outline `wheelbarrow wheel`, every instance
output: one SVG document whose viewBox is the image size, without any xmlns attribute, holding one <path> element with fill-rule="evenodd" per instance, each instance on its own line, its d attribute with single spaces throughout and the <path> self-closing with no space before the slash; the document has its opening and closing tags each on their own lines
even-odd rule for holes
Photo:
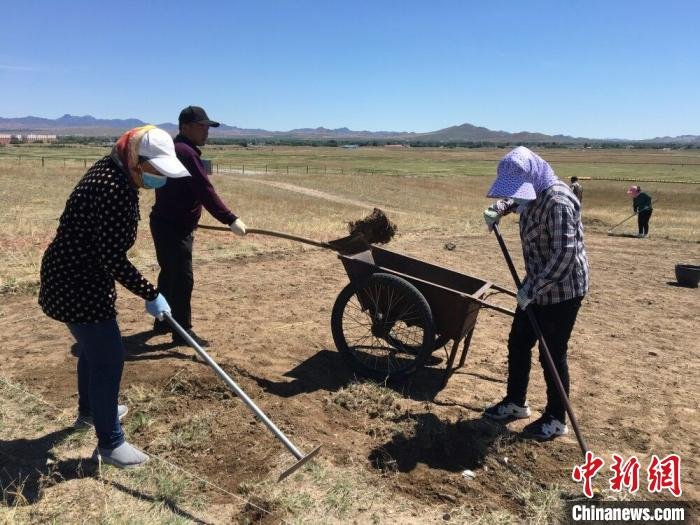
<svg viewBox="0 0 700 525">
<path fill-rule="evenodd" d="M 434 348 L 435 340 L 433 320 L 431 310 L 424 296 L 408 281 L 390 274 L 376 273 L 363 282 L 348 284 L 340 293 L 334 305 L 331 320 L 332 335 L 337 348 L 357 371 L 364 375 L 381 380 L 390 379 L 402 379 L 422 367 Z"/>
<path fill-rule="evenodd" d="M 435 339 L 434 347 L 434 351 L 444 347 L 451 339 L 449 336 L 442 334 L 438 334 Z"/>
<path fill-rule="evenodd" d="M 432 349 L 433 352 L 442 348 L 452 339 L 450 337 L 442 334 L 436 334 L 434 342 Z M 411 351 L 415 353 L 421 350 L 421 346 L 404 345 L 405 351 Z M 396 344 L 390 336 L 387 340 L 391 345 Z M 396 342 L 397 344 L 401 344 L 400 342 Z"/>
</svg>

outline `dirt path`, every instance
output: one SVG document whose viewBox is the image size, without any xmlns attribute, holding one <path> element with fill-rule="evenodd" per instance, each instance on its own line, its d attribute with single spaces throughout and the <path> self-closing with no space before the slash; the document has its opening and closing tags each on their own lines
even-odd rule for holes
<svg viewBox="0 0 700 525">
<path fill-rule="evenodd" d="M 273 255 L 211 263 L 195 269 L 194 322 L 197 332 L 212 340 L 211 353 L 302 450 L 323 442 L 323 461 L 342 469 L 360 469 L 376 486 L 432 504 L 448 501 L 473 504 L 477 509 L 514 508 L 513 484 L 529 480 L 558 483 L 575 496 L 581 489 L 570 480 L 571 468 L 582 459 L 573 435 L 545 444 L 521 441 L 516 434 L 525 421 L 503 426 L 481 420 L 482 407 L 503 396 L 509 319 L 495 311 L 481 311 L 467 363 L 433 399 L 444 361 L 422 371 L 409 382 L 396 387 L 397 395 L 388 402 L 352 382 L 354 375 L 334 348 L 329 325 L 331 307 L 347 279 L 335 256 L 312 250 L 294 255 Z M 593 284 L 581 311 L 569 349 L 573 403 L 589 445 L 609 463 L 611 453 L 637 456 L 645 469 L 652 454 L 662 457 L 673 452 L 682 455 L 684 499 L 698 499 L 698 379 L 700 372 L 697 337 L 698 291 L 673 286 L 673 264 L 697 258 L 697 245 L 652 239 L 641 240 L 589 234 L 587 238 Z M 148 339 L 149 319 L 143 312 L 142 301 L 119 289 L 119 319 L 129 354 L 121 389 L 146 388 L 163 394 L 159 404 L 148 409 L 154 423 L 133 436 L 137 441 L 234 491 L 243 481 L 257 482 L 288 466 L 290 460 L 282 448 L 204 365 L 192 360 L 190 349 L 169 347 L 167 337 Z M 1 372 L 69 411 L 75 407 L 75 358 L 70 354 L 71 340 L 64 326 L 41 316 L 34 297 L 6 296 L 0 307 Z M 391 248 L 512 288 L 509 276 L 492 237 L 487 234 L 467 237 L 437 234 L 399 237 Z M 210 414 L 212 423 L 207 445 L 184 454 L 157 445 L 177 424 L 199 414 Z M 533 358 L 529 401 L 534 410 L 542 410 L 545 399 L 540 364 Z M 477 471 L 476 479 L 467 482 L 460 472 L 467 468 Z M 257 181 L 297 192 L 300 188 L 287 184 Z M 510 231 L 507 241 L 517 256 L 517 241 Z M 457 245 L 452 252 L 443 248 L 447 240 Z"/>
<path fill-rule="evenodd" d="M 342 204 L 357 206 L 363 208 L 370 208 L 379 207 L 386 212 L 398 214 L 403 214 L 407 212 L 394 208 L 390 208 L 360 200 L 352 199 L 317 190 L 283 182 L 274 181 L 245 177 L 244 180 L 248 182 L 253 182 L 301 194 L 308 196 Z M 242 179 L 244 177 L 236 177 Z"/>
</svg>

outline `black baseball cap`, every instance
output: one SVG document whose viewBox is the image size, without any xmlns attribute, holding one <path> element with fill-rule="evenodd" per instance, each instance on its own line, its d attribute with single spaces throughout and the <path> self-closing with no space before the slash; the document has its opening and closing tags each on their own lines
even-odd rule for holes
<svg viewBox="0 0 700 525">
<path fill-rule="evenodd" d="M 206 124 L 212 127 L 219 127 L 221 123 L 210 120 L 203 108 L 196 106 L 188 106 L 181 111 L 178 119 L 180 124 L 189 123 L 199 123 Z"/>
</svg>

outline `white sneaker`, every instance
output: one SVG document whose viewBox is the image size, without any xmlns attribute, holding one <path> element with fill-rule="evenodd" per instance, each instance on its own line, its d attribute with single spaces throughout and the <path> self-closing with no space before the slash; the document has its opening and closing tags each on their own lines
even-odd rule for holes
<svg viewBox="0 0 700 525">
<path fill-rule="evenodd" d="M 97 447 L 93 452 L 92 459 L 95 461 L 111 465 L 119 468 L 126 469 L 136 468 L 144 464 L 149 460 L 149 456 L 126 441 L 114 449 L 105 449 Z"/>
<path fill-rule="evenodd" d="M 566 435 L 568 432 L 568 426 L 557 419 L 544 413 L 539 419 L 527 425 L 523 429 L 523 434 L 537 439 L 546 440 L 552 439 L 558 436 Z"/>
<path fill-rule="evenodd" d="M 520 406 L 514 403 L 504 400 L 484 410 L 484 415 L 487 417 L 500 420 L 500 419 L 513 418 L 521 419 L 529 417 L 531 415 L 531 411 L 526 402 L 524 406 Z"/>
<path fill-rule="evenodd" d="M 73 427 L 77 429 L 93 427 L 94 425 L 94 421 L 92 416 L 88 416 L 78 415 L 73 425 Z M 124 405 L 118 405 L 118 419 L 121 421 L 129 411 L 128 407 Z"/>
</svg>

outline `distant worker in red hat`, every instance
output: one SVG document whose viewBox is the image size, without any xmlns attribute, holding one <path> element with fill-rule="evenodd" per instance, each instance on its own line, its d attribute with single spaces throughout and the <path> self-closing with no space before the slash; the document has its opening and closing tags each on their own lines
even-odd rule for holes
<svg viewBox="0 0 700 525">
<path fill-rule="evenodd" d="M 637 213 L 638 223 L 638 238 L 646 238 L 649 232 L 649 222 L 653 211 L 652 204 L 652 198 L 648 193 L 642 192 L 641 187 L 637 185 L 638 186 L 632 186 L 627 190 L 627 194 L 633 198 L 633 211 Z"/>
<path fill-rule="evenodd" d="M 170 184 L 156 190 L 156 199 L 150 215 L 150 227 L 160 268 L 158 287 L 170 304 L 173 318 L 202 347 L 208 346 L 208 341 L 200 337 L 192 330 L 191 309 L 191 298 L 194 282 L 192 259 L 194 232 L 200 219 L 203 207 L 216 219 L 229 227 L 234 234 L 241 236 L 246 235 L 246 225 L 224 203 L 216 193 L 201 157 L 200 147 L 205 145 L 210 127 L 218 127 L 220 123 L 209 119 L 203 107 L 189 106 L 182 110 L 179 116 L 179 133 L 174 140 L 177 157 L 187 169 L 191 177 L 174 181 Z M 156 320 L 154 326 L 155 333 L 167 333 L 172 331 L 167 323 Z M 187 344 L 179 334 L 172 332 L 173 343 Z"/>
</svg>

